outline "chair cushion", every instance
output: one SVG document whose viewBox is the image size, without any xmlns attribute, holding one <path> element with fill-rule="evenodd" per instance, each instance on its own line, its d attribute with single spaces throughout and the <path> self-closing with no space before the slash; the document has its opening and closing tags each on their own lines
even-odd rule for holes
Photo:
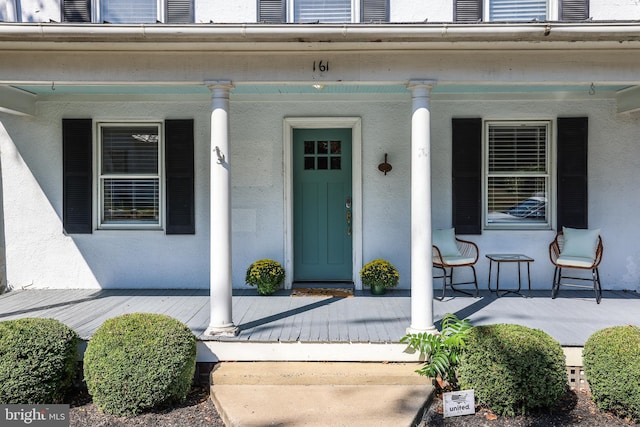
<svg viewBox="0 0 640 427">
<path fill-rule="evenodd" d="M 443 257 L 456 256 L 461 256 L 455 238 L 455 231 L 454 227 L 449 229 L 440 229 L 432 231 L 432 244 L 439 249 L 440 253 Z"/>
<path fill-rule="evenodd" d="M 556 265 L 563 267 L 589 268 L 593 266 L 594 262 L 594 258 L 584 257 L 577 257 L 565 256 L 561 255 L 556 261 Z"/>
<path fill-rule="evenodd" d="M 563 227 L 563 232 L 565 241 L 560 256 L 563 257 L 571 257 L 595 259 L 600 229 L 578 229 Z"/>
<path fill-rule="evenodd" d="M 444 265 L 451 266 L 457 266 L 469 264 L 473 264 L 475 260 L 475 257 L 455 256 L 443 256 Z M 434 260 L 434 265 L 439 265 L 439 260 Z"/>
</svg>

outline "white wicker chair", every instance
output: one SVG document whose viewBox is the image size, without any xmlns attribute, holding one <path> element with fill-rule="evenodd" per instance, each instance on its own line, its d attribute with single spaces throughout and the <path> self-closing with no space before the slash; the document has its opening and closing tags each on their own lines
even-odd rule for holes
<svg viewBox="0 0 640 427">
<path fill-rule="evenodd" d="M 598 268 L 601 262 L 603 253 L 603 246 L 601 237 L 598 235 L 597 240 L 592 257 L 580 257 L 563 255 L 563 250 L 565 246 L 565 236 L 563 231 L 559 231 L 549 247 L 550 260 L 555 267 L 552 289 L 552 299 L 556 297 L 561 286 L 588 288 L 592 288 L 595 293 L 596 302 L 600 304 L 602 293 L 600 278 Z M 566 269 L 586 270 L 591 272 L 591 277 L 575 277 L 567 276 L 563 274 Z M 567 279 L 581 281 L 592 281 L 591 285 L 583 285 L 564 282 Z"/>
<path fill-rule="evenodd" d="M 442 292 L 442 296 L 439 300 L 444 300 L 447 285 L 455 292 L 456 291 L 469 295 L 478 296 L 478 286 L 475 265 L 478 261 L 479 251 L 477 245 L 472 242 L 460 239 L 456 237 L 455 242 L 458 254 L 448 254 L 436 245 L 432 245 L 432 253 L 433 267 L 441 271 L 442 275 L 434 276 L 434 279 L 443 278 Z M 453 283 L 453 273 L 454 269 L 462 267 L 471 267 L 473 275 L 473 281 Z M 467 291 L 455 288 L 455 286 L 462 285 L 468 285 L 472 283 L 475 287 L 475 295 Z"/>
</svg>

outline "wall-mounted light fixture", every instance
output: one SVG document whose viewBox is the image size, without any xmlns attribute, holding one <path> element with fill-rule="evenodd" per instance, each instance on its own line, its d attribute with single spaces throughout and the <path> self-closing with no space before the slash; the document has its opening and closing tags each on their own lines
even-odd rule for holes
<svg viewBox="0 0 640 427">
<path fill-rule="evenodd" d="M 385 153 L 384 158 L 384 162 L 378 165 L 378 169 L 382 172 L 383 172 L 385 176 L 392 170 L 392 168 L 391 164 L 388 163 L 388 155 L 389 154 Z"/>
</svg>

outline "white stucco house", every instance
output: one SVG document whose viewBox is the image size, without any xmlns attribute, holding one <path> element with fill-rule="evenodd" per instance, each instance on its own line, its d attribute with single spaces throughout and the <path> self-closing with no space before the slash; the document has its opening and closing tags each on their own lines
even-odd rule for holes
<svg viewBox="0 0 640 427">
<path fill-rule="evenodd" d="M 640 290 L 640 196 L 640 6 L 633 0 L 337 0 L 325 3 L 308 0 L 0 0 L 0 205 L 2 281 L 9 288 L 211 288 L 211 333 L 232 332 L 231 289 L 244 287 L 245 268 L 259 258 L 273 258 L 285 265 L 287 289 L 297 281 L 348 281 L 360 289 L 359 269 L 371 259 L 386 258 L 399 268 L 402 288 L 412 290 L 412 331 L 432 329 L 431 229 L 455 227 L 457 234 L 476 243 L 482 253 L 518 252 L 534 257 L 530 278 L 535 289 L 550 289 L 553 273 L 547 247 L 561 226 L 599 228 L 606 248 L 600 270 L 604 289 Z M 517 215 L 519 203 L 543 203 L 533 216 Z M 476 269 L 485 287 L 488 265 L 483 256 Z M 385 174 L 378 166 L 386 160 L 393 168 Z"/>
</svg>

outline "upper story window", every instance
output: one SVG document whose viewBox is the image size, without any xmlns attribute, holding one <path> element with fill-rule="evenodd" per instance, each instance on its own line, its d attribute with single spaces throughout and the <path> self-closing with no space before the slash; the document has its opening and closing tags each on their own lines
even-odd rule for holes
<svg viewBox="0 0 640 427">
<path fill-rule="evenodd" d="M 259 0 L 258 11 L 258 22 L 281 23 L 376 23 L 389 21 L 389 0 L 268 0 Z"/>
<path fill-rule="evenodd" d="M 454 22 L 461 22 L 519 22 L 542 21 L 580 21 L 589 19 L 589 0 L 454 0 Z"/>
<path fill-rule="evenodd" d="M 288 10 L 293 10 L 293 16 L 288 19 L 288 21 L 298 23 L 312 22 L 335 23 L 342 23 L 355 22 L 352 16 L 353 8 L 352 0 L 327 0 L 323 1 L 311 0 L 289 0 Z"/>
<path fill-rule="evenodd" d="M 547 9 L 547 0 L 488 0 L 488 13 L 489 11 L 488 21 L 501 21 L 505 22 L 524 21 L 546 21 L 548 16 Z"/>
<path fill-rule="evenodd" d="M 526 122 L 485 122 L 485 215 L 487 228 L 547 228 L 551 227 L 550 202 L 550 168 L 549 149 L 550 122 L 524 121 Z"/>
<path fill-rule="evenodd" d="M 89 22 L 123 24 L 156 23 L 194 23 L 193 0 L 66 0 L 62 0 L 63 22 Z"/>
<path fill-rule="evenodd" d="M 158 19 L 158 4 L 157 0 L 138 0 L 134 1 L 126 0 L 100 0 L 100 21 L 110 23 L 155 23 Z"/>
</svg>

